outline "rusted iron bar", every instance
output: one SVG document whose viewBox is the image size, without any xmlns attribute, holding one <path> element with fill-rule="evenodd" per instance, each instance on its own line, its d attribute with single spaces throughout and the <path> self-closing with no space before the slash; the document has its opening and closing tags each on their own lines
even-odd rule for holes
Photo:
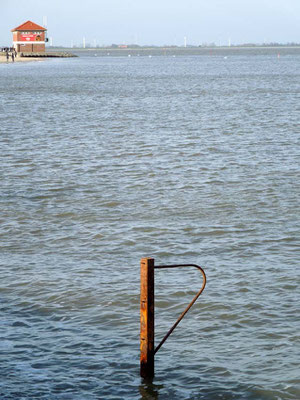
<svg viewBox="0 0 300 400">
<path fill-rule="evenodd" d="M 174 330 L 204 290 L 206 283 L 206 276 L 204 270 L 199 266 L 195 264 L 184 264 L 168 265 L 154 266 L 154 258 L 143 258 L 141 261 L 141 288 L 140 311 L 140 322 L 141 326 L 140 331 L 140 373 L 142 378 L 152 378 L 154 375 L 154 356 Z M 176 267 L 192 267 L 197 268 L 201 272 L 203 279 L 202 286 L 201 288 L 167 333 L 156 348 L 154 348 L 154 269 L 178 268 Z"/>
<path fill-rule="evenodd" d="M 204 271 L 200 266 L 193 264 L 181 264 L 177 265 L 174 265 L 156 266 L 153 268 L 162 269 L 170 268 L 185 267 L 194 267 L 200 270 L 201 274 L 202 272 L 203 280 L 202 286 L 201 288 L 187 307 L 181 314 L 177 320 L 170 329 L 155 349 L 154 354 L 160 349 L 163 344 L 171 334 L 186 314 L 196 301 L 203 291 L 205 287 L 206 283 L 206 276 Z"/>
<path fill-rule="evenodd" d="M 154 258 L 143 258 L 141 261 L 141 287 L 140 310 L 140 375 L 144 378 L 152 378 L 154 375 Z"/>
</svg>

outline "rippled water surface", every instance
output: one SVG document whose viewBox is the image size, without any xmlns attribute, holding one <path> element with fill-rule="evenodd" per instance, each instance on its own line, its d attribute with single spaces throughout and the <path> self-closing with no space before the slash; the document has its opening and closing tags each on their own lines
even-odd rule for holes
<svg viewBox="0 0 300 400">
<path fill-rule="evenodd" d="M 78 58 L 0 66 L 0 189 L 0 265 L 0 399 L 197 399 L 260 400 L 299 399 L 299 252 L 299 128 L 300 50 L 285 50 L 279 59 L 275 50 L 264 53 L 242 51 L 185 57 L 97 57 L 88 55 Z M 195 263 L 204 266 L 209 281 L 203 295 L 156 356 L 156 376 L 152 383 L 139 378 L 139 261 L 143 256 L 153 256 L 158 264 Z M 202 283 L 196 271 L 156 271 L 156 341 L 162 337 Z"/>
</svg>

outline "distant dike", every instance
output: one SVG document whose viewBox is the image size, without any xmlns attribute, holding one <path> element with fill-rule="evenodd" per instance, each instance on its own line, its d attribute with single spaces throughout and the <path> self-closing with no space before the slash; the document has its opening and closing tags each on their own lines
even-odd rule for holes
<svg viewBox="0 0 300 400">
<path fill-rule="evenodd" d="M 119 47 L 115 46 L 107 47 L 95 47 L 81 48 L 77 47 L 69 48 L 59 47 L 51 48 L 51 52 L 53 51 L 57 53 L 64 52 L 72 53 L 78 56 L 83 55 L 86 53 L 93 53 L 98 56 L 157 56 L 203 55 L 215 55 L 227 53 L 230 54 L 234 54 L 243 53 L 244 51 L 252 53 L 274 53 L 278 54 L 282 51 L 294 51 L 298 53 L 300 49 L 300 44 L 294 44 L 292 45 L 253 45 L 227 46 L 203 46 L 199 47 L 193 46 L 188 47 L 166 46 L 157 47 L 135 46 Z"/>
</svg>

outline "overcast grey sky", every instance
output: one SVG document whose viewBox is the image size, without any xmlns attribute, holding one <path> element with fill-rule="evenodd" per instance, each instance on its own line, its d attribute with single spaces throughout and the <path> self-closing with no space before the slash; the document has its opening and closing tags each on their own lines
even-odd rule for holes
<svg viewBox="0 0 300 400">
<path fill-rule="evenodd" d="M 53 45 L 60 45 L 81 44 L 84 36 L 87 43 L 94 44 L 130 43 L 163 45 L 168 44 L 183 45 L 185 35 L 189 44 L 198 44 L 206 43 L 227 44 L 230 37 L 233 44 L 249 42 L 300 42 L 300 0 L 20 0 L 16 1 L 8 0 L 0 0 L 0 46 L 10 44 L 12 40 L 10 30 L 26 21 L 31 20 L 39 24 L 43 24 L 43 16 L 47 16 L 48 22 L 48 36 L 53 38 Z"/>
</svg>

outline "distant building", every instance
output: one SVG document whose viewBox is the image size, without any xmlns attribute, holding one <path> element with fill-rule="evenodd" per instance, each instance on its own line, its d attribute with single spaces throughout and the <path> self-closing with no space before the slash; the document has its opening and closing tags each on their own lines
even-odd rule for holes
<svg viewBox="0 0 300 400">
<path fill-rule="evenodd" d="M 38 53 L 45 52 L 46 33 L 47 29 L 30 21 L 28 21 L 10 31 L 13 32 L 13 46 L 17 52 L 22 52 L 27 53 L 31 52 L 34 53 Z"/>
</svg>

